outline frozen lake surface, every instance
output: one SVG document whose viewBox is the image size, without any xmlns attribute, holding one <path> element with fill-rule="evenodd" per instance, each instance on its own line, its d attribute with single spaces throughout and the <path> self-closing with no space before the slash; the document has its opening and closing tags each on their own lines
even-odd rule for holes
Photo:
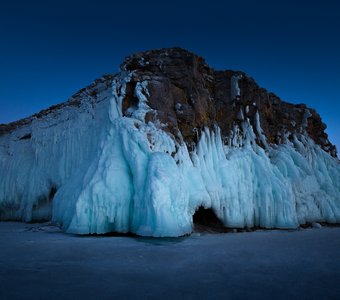
<svg viewBox="0 0 340 300">
<path fill-rule="evenodd" d="M 239 233 L 193 235 L 189 237 L 166 239 L 106 236 L 102 237 L 78 236 L 63 234 L 58 228 L 44 224 L 31 224 L 0 222 L 0 299 L 162 299 L 335 299 L 339 299 L 340 291 L 340 228 L 307 229 L 295 231 L 262 231 Z"/>
</svg>

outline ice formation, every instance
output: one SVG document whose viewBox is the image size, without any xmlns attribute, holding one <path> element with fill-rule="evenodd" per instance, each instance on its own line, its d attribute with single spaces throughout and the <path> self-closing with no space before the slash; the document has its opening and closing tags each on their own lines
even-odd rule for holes
<svg viewBox="0 0 340 300">
<path fill-rule="evenodd" d="M 237 99 L 240 97 L 240 89 L 238 83 L 238 82 L 242 77 L 241 75 L 237 74 L 236 74 L 231 77 L 231 98 L 232 100 Z"/>
<path fill-rule="evenodd" d="M 147 79 L 136 83 L 133 94 L 138 100 L 137 105 L 130 107 L 128 117 L 123 114 L 122 103 L 126 93 L 126 87 L 134 72 L 124 71 L 115 76 L 109 88 L 98 82 L 96 98 L 88 94 L 83 95 L 79 106 L 65 106 L 14 130 L 0 137 L 0 216 L 2 220 L 52 220 L 61 225 L 66 232 L 81 234 L 115 232 L 131 232 L 146 236 L 179 236 L 193 232 L 193 215 L 198 207 L 212 208 L 220 220 L 229 227 L 295 228 L 306 222 L 340 222 L 340 167 L 338 159 L 331 156 L 305 134 L 294 134 L 293 138 L 283 137 L 284 142 L 279 145 L 268 143 L 262 130 L 259 114 L 256 113 L 256 129 L 245 116 L 231 132 L 227 143 L 223 142 L 219 126 L 203 130 L 195 147 L 191 151 L 183 140 L 175 138 L 164 129 L 165 124 L 158 121 L 145 121 L 145 115 L 153 111 L 148 104 L 150 93 Z M 257 144 L 260 139 L 262 147 Z"/>
</svg>

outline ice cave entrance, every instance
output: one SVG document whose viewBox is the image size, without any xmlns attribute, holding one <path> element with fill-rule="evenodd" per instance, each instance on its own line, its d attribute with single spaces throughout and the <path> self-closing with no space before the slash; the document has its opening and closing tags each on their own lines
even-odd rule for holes
<svg viewBox="0 0 340 300">
<path fill-rule="evenodd" d="M 201 205 L 195 212 L 193 216 L 194 230 L 200 232 L 204 231 L 215 232 L 224 232 L 228 230 L 218 218 L 212 208 L 205 208 Z"/>
</svg>

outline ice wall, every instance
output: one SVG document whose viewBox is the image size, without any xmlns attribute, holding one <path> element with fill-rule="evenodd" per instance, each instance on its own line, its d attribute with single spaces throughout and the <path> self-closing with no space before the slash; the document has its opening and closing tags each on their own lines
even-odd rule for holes
<svg viewBox="0 0 340 300">
<path fill-rule="evenodd" d="M 164 124 L 143 121 L 150 108 L 147 103 L 149 94 L 147 80 L 137 83 L 134 92 L 140 103 L 131 113 L 131 117 L 124 117 L 122 113 L 122 103 L 125 96 L 126 86 L 133 73 L 122 73 L 114 78 L 111 89 L 102 91 L 95 100 L 91 96 L 84 98 L 79 107 L 65 107 L 9 134 L 0 138 L 0 218 L 29 221 L 51 218 L 62 226 L 67 232 L 78 233 L 132 232 L 148 236 L 179 236 L 192 232 L 192 215 L 199 206 L 211 207 L 226 226 L 235 227 L 296 228 L 299 224 L 317 221 L 340 222 L 340 162 L 329 155 L 305 135 L 295 136 L 279 146 L 267 145 L 257 116 L 255 132 L 248 119 L 243 121 L 241 127 L 236 126 L 230 135 L 228 145 L 223 145 L 218 127 L 213 130 L 206 129 L 202 134 L 195 150 L 190 154 L 184 142 L 177 142 L 163 130 Z M 265 150 L 256 144 L 257 137 L 266 145 Z"/>
</svg>

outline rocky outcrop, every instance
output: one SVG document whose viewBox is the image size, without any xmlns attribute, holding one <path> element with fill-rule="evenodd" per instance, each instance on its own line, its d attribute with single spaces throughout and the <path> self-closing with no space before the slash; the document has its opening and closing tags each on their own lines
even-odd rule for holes
<svg viewBox="0 0 340 300">
<path fill-rule="evenodd" d="M 336 156 L 336 149 L 328 140 L 324 125 L 316 111 L 302 104 L 296 105 L 282 101 L 275 95 L 258 86 L 254 80 L 241 71 L 216 71 L 208 66 L 202 58 L 181 48 L 169 48 L 138 53 L 126 58 L 119 73 L 104 76 L 71 97 L 67 102 L 51 107 L 23 120 L 0 126 L 0 220 L 15 220 L 32 221 L 51 220 L 57 223 L 67 232 L 81 234 L 115 232 L 130 232 L 147 236 L 180 236 L 192 232 L 195 222 L 202 225 L 209 222 L 223 232 L 223 227 L 236 228 L 296 228 L 302 224 L 319 222 L 338 223 L 340 219 L 340 163 Z"/>
<path fill-rule="evenodd" d="M 181 48 L 167 48 L 137 53 L 127 57 L 121 66 L 121 71 L 134 71 L 131 81 L 127 83 L 125 96 L 122 104 L 124 115 L 128 117 L 132 109 L 138 105 L 138 99 L 134 93 L 137 82 L 147 81 L 149 94 L 148 103 L 152 110 L 145 115 L 146 121 L 159 121 L 167 126 L 163 128 L 177 139 L 183 138 L 190 150 L 196 145 L 201 132 L 207 127 L 212 128 L 217 125 L 221 130 L 222 138 L 225 143 L 230 143 L 236 126 L 240 125 L 245 119 L 249 119 L 251 125 L 256 128 L 256 113 L 258 112 L 262 130 L 269 144 L 279 144 L 296 133 L 306 133 L 327 152 L 336 158 L 337 154 L 335 146 L 331 144 L 325 131 L 326 127 L 316 110 L 309 108 L 304 104 L 295 105 L 281 100 L 278 96 L 258 86 L 254 80 L 242 71 L 217 71 L 207 65 L 202 57 Z M 33 119 L 40 118 L 66 106 L 79 106 L 81 100 L 84 95 L 95 97 L 97 93 L 111 85 L 114 75 L 105 75 L 86 88 L 80 90 L 67 102 L 55 105 L 32 116 L 9 124 L 0 124 L 0 136 L 10 132 L 21 126 L 29 124 Z M 260 146 L 265 147 L 264 143 L 259 137 L 257 141 Z"/>
<path fill-rule="evenodd" d="M 303 104 L 296 105 L 282 101 L 279 97 L 263 88 L 259 87 L 253 79 L 240 71 L 217 71 L 208 66 L 203 58 L 180 48 L 170 48 L 143 52 L 127 57 L 121 66 L 121 70 L 134 71 L 131 82 L 128 84 L 126 96 L 123 102 L 124 114 L 128 116 L 129 107 L 137 105 L 138 100 L 133 94 L 134 88 L 137 82 L 145 80 L 148 82 L 149 97 L 148 104 L 154 110 L 145 117 L 149 120 L 158 119 L 162 124 L 167 124 L 167 130 L 176 137 L 181 135 L 189 147 L 193 148 L 201 131 L 206 127 L 219 126 L 225 143 L 229 142 L 235 125 L 240 125 L 243 120 L 248 118 L 251 124 L 256 128 L 256 112 L 258 112 L 261 125 L 268 143 L 273 144 L 279 144 L 295 133 L 306 133 L 326 151 L 336 157 L 336 148 L 329 141 L 325 132 L 326 126 L 317 112 Z M 262 139 L 257 139 L 258 143 L 264 147 Z"/>
</svg>

